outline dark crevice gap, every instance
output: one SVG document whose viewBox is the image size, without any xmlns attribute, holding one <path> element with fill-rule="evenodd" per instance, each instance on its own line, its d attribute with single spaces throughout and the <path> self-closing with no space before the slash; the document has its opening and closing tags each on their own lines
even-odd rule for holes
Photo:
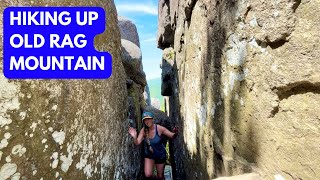
<svg viewBox="0 0 320 180">
<path fill-rule="evenodd" d="M 285 171 L 281 171 L 288 175 L 293 179 L 297 179 L 290 173 Z"/>
<path fill-rule="evenodd" d="M 189 5 L 188 3 L 187 6 L 185 8 L 186 21 L 189 21 L 191 18 L 192 12 L 194 8 L 197 1 L 198 0 L 192 0 Z"/>
<path fill-rule="evenodd" d="M 286 99 L 293 95 L 303 94 L 311 92 L 311 93 L 320 94 L 320 82 L 318 83 L 313 83 L 305 81 L 302 82 L 297 82 L 284 87 L 276 88 L 275 87 L 276 91 L 275 91 L 278 96 L 280 101 L 284 99 Z"/>
<path fill-rule="evenodd" d="M 293 6 L 292 7 L 294 13 L 300 4 L 302 2 L 300 1 L 302 0 L 295 0 Z"/>
<path fill-rule="evenodd" d="M 267 39 L 263 41 L 258 39 L 256 41 L 259 46 L 263 48 L 267 48 L 265 47 L 269 46 L 273 49 L 276 49 L 282 46 L 289 41 L 285 38 L 289 37 L 289 34 L 283 34 L 282 37 L 275 41 L 273 41 L 271 42 L 267 37 Z"/>
<path fill-rule="evenodd" d="M 251 8 L 251 6 L 248 6 L 246 11 L 244 15 L 244 19 L 245 21 L 247 17 L 249 12 L 250 12 Z"/>
<path fill-rule="evenodd" d="M 306 81 L 301 81 L 303 82 L 298 82 L 291 84 L 288 85 L 284 87 L 273 88 L 272 90 L 276 93 L 279 99 L 279 101 L 289 98 L 289 97 L 294 95 L 303 94 L 311 92 L 311 93 L 320 94 L 320 82 L 318 83 L 313 83 Z M 270 114 L 269 118 L 273 118 L 279 111 L 279 103 L 278 106 L 274 107 Z"/>
<path fill-rule="evenodd" d="M 267 42 L 266 44 L 270 46 L 272 49 L 276 49 L 282 46 L 287 42 L 289 42 L 287 40 L 283 39 L 280 40 L 275 42 Z"/>
<path fill-rule="evenodd" d="M 274 108 L 271 112 L 271 116 L 270 114 L 269 118 L 273 118 L 279 111 L 279 106 L 278 106 L 274 107 Z"/>
</svg>

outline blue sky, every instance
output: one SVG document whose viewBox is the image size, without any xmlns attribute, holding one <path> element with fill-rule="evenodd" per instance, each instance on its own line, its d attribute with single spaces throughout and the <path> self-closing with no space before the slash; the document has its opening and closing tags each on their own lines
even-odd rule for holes
<svg viewBox="0 0 320 180">
<path fill-rule="evenodd" d="M 136 25 L 138 32 L 140 41 L 140 45 L 142 53 L 143 68 L 145 73 L 146 73 L 147 79 L 152 79 L 160 77 L 161 75 L 160 63 L 162 58 L 162 50 L 158 49 L 156 39 L 157 35 L 158 17 L 158 0 L 114 0 L 119 16 L 123 16 L 129 19 Z"/>
</svg>

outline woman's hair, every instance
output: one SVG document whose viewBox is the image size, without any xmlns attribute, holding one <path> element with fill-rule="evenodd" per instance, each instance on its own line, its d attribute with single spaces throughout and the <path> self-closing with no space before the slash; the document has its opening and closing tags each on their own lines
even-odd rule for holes
<svg viewBox="0 0 320 180">
<path fill-rule="evenodd" d="M 149 130 L 148 125 L 147 127 L 144 123 L 144 132 L 147 144 L 148 148 L 151 153 L 153 153 L 153 148 L 151 146 L 149 136 Z"/>
</svg>

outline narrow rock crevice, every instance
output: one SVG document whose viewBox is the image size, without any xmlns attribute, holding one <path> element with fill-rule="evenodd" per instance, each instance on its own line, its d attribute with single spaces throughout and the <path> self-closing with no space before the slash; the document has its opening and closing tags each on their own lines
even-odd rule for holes
<svg viewBox="0 0 320 180">
<path fill-rule="evenodd" d="M 288 42 L 285 38 L 283 39 L 278 40 L 280 41 L 272 42 L 266 42 L 267 46 L 269 46 L 273 49 L 276 49 L 282 46 L 287 42 Z"/>
<path fill-rule="evenodd" d="M 295 12 L 297 8 L 298 8 L 301 3 L 301 0 L 295 0 L 292 7 L 293 11 L 294 12 Z"/>
<path fill-rule="evenodd" d="M 270 115 L 269 118 L 273 118 L 279 111 L 279 103 L 278 106 L 274 107 L 273 110 L 272 110 Z"/>
<path fill-rule="evenodd" d="M 320 82 L 314 83 L 312 83 L 307 81 L 303 81 L 301 82 L 297 82 L 284 87 L 275 88 L 275 91 L 278 96 L 280 101 L 294 95 L 303 94 L 311 92 L 311 93 L 320 94 Z"/>
<path fill-rule="evenodd" d="M 191 18 L 192 12 L 194 8 L 197 1 L 198 0 L 191 0 L 187 5 L 185 8 L 186 21 L 189 21 Z"/>
<path fill-rule="evenodd" d="M 281 171 L 288 175 L 293 179 L 297 179 L 290 173 L 285 171 Z"/>
<path fill-rule="evenodd" d="M 311 93 L 320 94 L 320 83 L 313 83 L 305 81 L 303 82 L 297 82 L 284 87 L 274 88 L 273 89 L 273 90 L 277 95 L 279 99 L 279 101 L 289 98 L 289 97 L 294 95 L 303 94 L 311 92 Z M 274 107 L 272 111 L 270 112 L 270 116 L 267 118 L 273 118 L 279 111 L 279 104 L 278 102 L 278 106 Z"/>
<path fill-rule="evenodd" d="M 245 13 L 244 14 L 243 20 L 244 19 L 245 21 L 247 17 L 252 8 L 251 6 L 248 6 Z"/>
<path fill-rule="evenodd" d="M 289 36 L 285 35 L 279 40 L 275 41 L 272 42 L 267 40 L 268 41 L 262 41 L 257 39 L 256 41 L 259 47 L 260 46 L 262 48 L 266 48 L 268 46 L 273 49 L 275 49 L 279 48 L 284 45 L 284 44 L 288 42 L 288 40 L 286 40 L 286 36 L 287 37 Z"/>
</svg>

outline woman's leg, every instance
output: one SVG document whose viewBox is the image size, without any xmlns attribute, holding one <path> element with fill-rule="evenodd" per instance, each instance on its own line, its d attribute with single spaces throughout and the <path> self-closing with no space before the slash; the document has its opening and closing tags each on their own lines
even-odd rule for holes
<svg viewBox="0 0 320 180">
<path fill-rule="evenodd" d="M 166 179 L 164 177 L 164 171 L 165 163 L 161 164 L 156 164 L 157 174 L 157 179 L 162 180 Z"/>
<path fill-rule="evenodd" d="M 155 163 L 153 159 L 145 158 L 144 159 L 144 173 L 146 178 L 152 178 L 153 174 L 153 169 L 154 163 Z"/>
</svg>

